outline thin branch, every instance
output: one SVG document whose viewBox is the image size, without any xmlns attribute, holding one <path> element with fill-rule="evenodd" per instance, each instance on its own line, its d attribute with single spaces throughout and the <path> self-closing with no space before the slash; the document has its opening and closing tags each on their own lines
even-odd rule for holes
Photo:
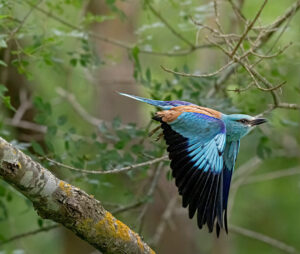
<svg viewBox="0 0 300 254">
<path fill-rule="evenodd" d="M 27 98 L 27 93 L 25 89 L 21 89 L 20 92 L 19 96 L 20 100 L 20 105 L 16 112 L 15 113 L 12 119 L 12 123 L 13 125 L 17 125 L 21 120 L 26 111 L 32 106 L 31 99 L 32 98 Z"/>
<path fill-rule="evenodd" d="M 47 126 L 41 125 L 31 122 L 25 120 L 21 120 L 16 123 L 12 121 L 14 120 L 8 118 L 4 120 L 5 124 L 15 127 L 29 130 L 41 133 L 46 133 L 47 131 Z"/>
<path fill-rule="evenodd" d="M 144 162 L 128 166 L 105 171 L 101 170 L 88 170 L 76 168 L 56 161 L 52 159 L 45 157 L 41 157 L 48 161 L 58 166 L 66 168 L 77 172 L 89 174 L 114 174 L 126 172 L 133 169 L 145 166 L 148 166 L 168 159 L 168 157 L 166 154 L 165 156 Z"/>
<path fill-rule="evenodd" d="M 256 156 L 248 161 L 240 167 L 239 168 L 233 175 L 232 183 L 231 186 L 231 190 L 229 198 L 228 207 L 228 214 L 229 218 L 231 216 L 231 212 L 233 207 L 236 195 L 239 188 L 251 174 L 257 170 L 258 166 L 262 161 Z"/>
<path fill-rule="evenodd" d="M 39 229 L 35 230 L 20 234 L 16 235 L 1 242 L 0 243 L 1 246 L 17 240 L 38 234 L 42 232 L 46 232 L 51 230 L 54 229 L 58 228 L 60 226 L 59 224 L 55 224 L 47 227 L 43 227 Z"/>
<path fill-rule="evenodd" d="M 153 175 L 150 186 L 147 193 L 146 197 L 150 197 L 153 196 L 155 190 L 158 184 L 159 178 L 161 174 L 163 168 L 163 164 L 161 163 L 159 164 L 158 164 L 153 174 Z M 148 203 L 146 203 L 141 212 L 138 218 L 137 217 L 137 222 L 141 222 L 140 223 L 138 231 L 140 233 L 142 232 L 144 221 L 145 216 L 150 204 Z"/>
<path fill-rule="evenodd" d="M 277 179 L 279 178 L 291 176 L 300 174 L 300 168 L 298 167 L 290 169 L 276 171 L 274 172 L 257 175 L 255 176 L 251 176 L 246 179 L 243 184 L 249 184 L 266 181 Z"/>
<path fill-rule="evenodd" d="M 74 95 L 59 87 L 56 90 L 57 94 L 68 101 L 76 112 L 87 122 L 94 126 L 99 127 L 101 124 L 106 123 L 105 121 L 92 116 L 79 104 Z"/>
<path fill-rule="evenodd" d="M 276 106 L 277 108 L 281 108 L 290 109 L 300 110 L 300 106 L 299 104 L 287 103 L 281 102 L 277 105 Z"/>
<path fill-rule="evenodd" d="M 267 30 L 269 31 L 264 35 L 264 36 L 262 39 L 263 42 L 267 41 L 278 29 L 283 23 L 291 17 L 295 15 L 295 13 L 299 10 L 300 6 L 300 0 L 297 0 L 291 7 L 287 9 L 287 10 L 283 15 L 278 17 L 272 24 L 265 26 L 259 29 Z"/>
<path fill-rule="evenodd" d="M 235 4 L 232 0 L 228 0 L 228 1 L 231 5 L 233 10 L 238 18 L 242 20 L 242 21 L 246 23 L 247 21 L 245 17 L 242 13 L 241 11 Z"/>
<path fill-rule="evenodd" d="M 253 51 L 254 50 L 251 50 L 251 54 L 257 57 L 264 59 L 268 59 L 276 57 L 283 53 L 283 52 L 293 44 L 291 41 L 290 43 L 285 46 L 280 50 L 277 53 L 269 55 L 262 55 Z M 257 65 L 257 63 L 256 63 L 253 65 L 250 66 L 253 67 L 255 65 Z"/>
<path fill-rule="evenodd" d="M 195 45 L 185 38 L 181 33 L 177 32 L 163 16 L 149 3 L 149 0 L 146 0 L 146 3 L 149 8 L 154 15 L 163 22 L 168 29 L 178 38 L 182 41 L 189 45 L 191 49 L 194 49 L 195 47 Z"/>
<path fill-rule="evenodd" d="M 290 18 L 296 14 L 300 7 L 300 0 L 298 0 L 289 8 L 288 8 L 282 16 L 279 16 L 275 22 L 268 26 L 264 27 L 265 33 L 260 35 L 259 38 L 259 43 L 255 46 L 256 49 L 260 47 L 265 44 L 285 21 L 289 18 Z M 214 88 L 209 92 L 207 96 L 212 96 L 214 92 L 218 90 L 220 86 L 226 82 L 235 71 L 239 65 L 238 64 L 234 64 L 226 70 L 218 79 Z M 276 105 L 279 104 L 279 99 L 275 92 L 271 92 Z M 252 28 L 255 29 L 255 27 Z"/>
<path fill-rule="evenodd" d="M 243 41 L 255 23 L 259 17 L 266 4 L 268 0 L 264 0 L 264 2 L 257 13 L 255 17 L 252 21 L 246 28 L 243 34 L 233 50 L 230 55 L 232 57 L 234 56 L 240 45 Z"/>
<path fill-rule="evenodd" d="M 192 74 L 181 72 L 174 71 L 170 69 L 163 66 L 161 66 L 162 69 L 167 72 L 181 76 L 188 77 L 200 78 L 207 77 L 212 77 L 218 74 L 229 67 L 232 63 L 233 65 L 233 61 L 229 61 L 229 62 L 214 72 L 205 74 Z"/>
<path fill-rule="evenodd" d="M 112 210 L 112 214 L 116 215 L 117 214 L 122 213 L 129 210 L 137 208 L 144 204 L 147 200 L 147 198 L 146 198 L 142 200 L 140 200 L 132 204 L 126 206 L 122 206 L 117 208 L 114 210 Z"/>
<path fill-rule="evenodd" d="M 39 1 L 35 4 L 34 5 L 32 4 L 30 9 L 24 17 L 19 23 L 19 25 L 15 28 L 7 39 L 7 42 L 11 40 L 15 35 L 16 34 L 19 32 L 24 25 L 27 20 L 34 10 L 34 9 L 38 7 L 38 5 L 39 5 L 45 0 L 41 0 Z"/>
<path fill-rule="evenodd" d="M 178 198 L 177 194 L 176 196 L 173 196 L 168 203 L 168 204 L 164 212 L 161 217 L 160 221 L 157 227 L 154 235 L 151 244 L 155 246 L 159 243 L 163 233 L 166 227 L 167 223 L 170 219 L 172 215 L 175 210 L 176 203 L 178 199 Z"/>
<path fill-rule="evenodd" d="M 229 229 L 230 232 L 239 234 L 265 243 L 271 246 L 281 250 L 287 253 L 299 253 L 296 249 L 296 248 L 278 240 L 263 234 L 247 229 L 238 226 L 232 225 L 231 225 Z"/>
<path fill-rule="evenodd" d="M 215 21 L 220 32 L 224 34 L 223 31 L 223 30 L 220 23 L 219 17 L 220 17 L 219 13 L 218 8 L 217 0 L 215 0 L 213 1 L 214 9 L 215 17 Z"/>
</svg>

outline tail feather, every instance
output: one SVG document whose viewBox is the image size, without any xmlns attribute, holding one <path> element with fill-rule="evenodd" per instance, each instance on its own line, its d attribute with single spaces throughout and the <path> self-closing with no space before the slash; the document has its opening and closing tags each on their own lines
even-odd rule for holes
<svg viewBox="0 0 300 254">
<path fill-rule="evenodd" d="M 158 107 L 162 109 L 167 110 L 177 106 L 187 105 L 191 105 L 191 103 L 183 101 L 173 100 L 175 101 L 166 101 L 154 100 L 141 97 L 133 95 L 130 95 L 125 93 L 121 93 L 119 92 L 120 95 L 128 97 L 139 101 L 144 102 L 151 105 Z"/>
</svg>

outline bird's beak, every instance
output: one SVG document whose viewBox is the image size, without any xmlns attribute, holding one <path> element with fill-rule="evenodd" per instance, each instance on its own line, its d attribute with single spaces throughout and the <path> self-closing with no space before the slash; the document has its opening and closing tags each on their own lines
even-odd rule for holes
<svg viewBox="0 0 300 254">
<path fill-rule="evenodd" d="M 263 118 L 257 118 L 255 119 L 250 122 L 252 126 L 259 125 L 264 123 L 267 122 L 267 119 Z"/>
</svg>

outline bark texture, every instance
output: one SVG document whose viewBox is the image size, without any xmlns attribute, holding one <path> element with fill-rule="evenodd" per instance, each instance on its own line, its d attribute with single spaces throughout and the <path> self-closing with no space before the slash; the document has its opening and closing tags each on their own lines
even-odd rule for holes
<svg viewBox="0 0 300 254">
<path fill-rule="evenodd" d="M 0 175 L 2 179 L 12 185 L 32 202 L 37 212 L 42 218 L 49 219 L 60 223 L 103 253 L 151 254 L 155 253 L 147 244 L 143 242 L 140 236 L 123 223 L 112 216 L 112 214 L 105 210 L 99 201 L 92 196 L 77 188 L 59 179 L 46 169 L 16 148 L 0 137 Z"/>
</svg>

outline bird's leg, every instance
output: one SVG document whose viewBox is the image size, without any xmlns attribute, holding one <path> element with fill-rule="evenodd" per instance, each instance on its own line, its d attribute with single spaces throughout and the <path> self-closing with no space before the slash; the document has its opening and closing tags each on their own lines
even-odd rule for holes
<svg viewBox="0 0 300 254">
<path fill-rule="evenodd" d="M 155 141 L 159 141 L 161 138 L 162 136 L 163 138 L 163 132 L 161 132 L 157 137 L 155 140 Z"/>
<path fill-rule="evenodd" d="M 150 137 L 156 132 L 160 129 L 160 126 L 159 126 L 155 128 L 149 132 L 148 136 Z"/>
</svg>

